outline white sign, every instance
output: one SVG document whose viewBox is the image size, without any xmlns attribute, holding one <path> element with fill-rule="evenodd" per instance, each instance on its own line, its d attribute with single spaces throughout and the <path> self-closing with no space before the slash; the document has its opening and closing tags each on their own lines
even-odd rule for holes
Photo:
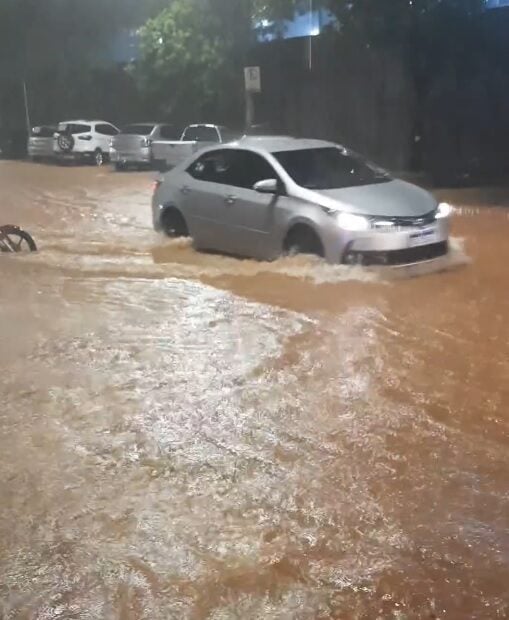
<svg viewBox="0 0 509 620">
<path fill-rule="evenodd" d="M 260 67 L 247 67 L 244 69 L 245 79 L 245 87 L 248 92 L 261 92 L 261 74 Z"/>
</svg>

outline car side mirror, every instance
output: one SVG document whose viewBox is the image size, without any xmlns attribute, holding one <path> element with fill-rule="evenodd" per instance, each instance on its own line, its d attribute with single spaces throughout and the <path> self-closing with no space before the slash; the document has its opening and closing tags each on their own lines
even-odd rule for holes
<svg viewBox="0 0 509 620">
<path fill-rule="evenodd" d="M 266 194 L 279 194 L 279 184 L 277 179 L 266 179 L 256 182 L 253 187 L 253 190 L 259 193 Z"/>
</svg>

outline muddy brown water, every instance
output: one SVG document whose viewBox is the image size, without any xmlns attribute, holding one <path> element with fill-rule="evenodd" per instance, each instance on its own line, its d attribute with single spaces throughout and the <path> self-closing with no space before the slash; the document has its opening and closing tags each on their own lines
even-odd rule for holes
<svg viewBox="0 0 509 620">
<path fill-rule="evenodd" d="M 0 619 L 190 619 L 492 619 L 509 617 L 509 214 L 509 191 L 499 189 L 444 193 L 460 209 L 454 220 L 454 252 L 448 269 L 417 278 L 389 277 L 297 257 L 268 264 L 195 253 L 188 243 L 166 241 L 150 229 L 150 173 L 116 174 L 107 169 L 67 168 L 0 162 L 0 223 L 19 223 L 34 234 L 42 251 L 37 255 L 0 257 Z"/>
</svg>

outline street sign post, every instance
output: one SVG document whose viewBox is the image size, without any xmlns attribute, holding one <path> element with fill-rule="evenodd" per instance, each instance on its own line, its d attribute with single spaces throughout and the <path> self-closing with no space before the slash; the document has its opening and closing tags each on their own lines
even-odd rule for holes
<svg viewBox="0 0 509 620">
<path fill-rule="evenodd" d="M 255 108 L 254 93 L 261 93 L 261 72 L 260 67 L 256 66 L 251 67 L 245 67 L 244 71 L 246 98 L 246 131 L 249 131 L 254 122 L 255 114 Z"/>
<path fill-rule="evenodd" d="M 260 67 L 256 66 L 251 67 L 246 67 L 244 70 L 246 92 L 257 93 L 261 92 L 261 72 Z"/>
</svg>

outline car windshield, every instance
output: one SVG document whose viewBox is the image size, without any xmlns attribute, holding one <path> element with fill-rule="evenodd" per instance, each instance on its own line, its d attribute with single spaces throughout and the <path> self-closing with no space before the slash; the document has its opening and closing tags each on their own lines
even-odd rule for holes
<svg viewBox="0 0 509 620">
<path fill-rule="evenodd" d="M 77 134 L 89 132 L 92 130 L 90 125 L 74 123 L 65 124 L 59 125 L 59 132 L 65 132 L 71 134 Z"/>
<path fill-rule="evenodd" d="M 146 124 L 137 124 L 135 125 L 130 125 L 122 129 L 121 133 L 123 134 L 136 135 L 147 136 L 151 134 L 154 129 L 154 125 Z"/>
<path fill-rule="evenodd" d="M 382 183 L 392 180 L 390 175 L 383 170 L 375 167 L 368 163 L 359 156 L 338 147 L 316 148 L 276 152 L 272 153 L 289 175 L 299 186 L 309 189 L 324 190 Z"/>
<path fill-rule="evenodd" d="M 203 126 L 195 126 L 193 127 L 189 127 L 185 130 L 183 138 L 184 141 L 214 142 L 219 142 L 219 138 L 218 133 L 215 127 Z"/>
</svg>

